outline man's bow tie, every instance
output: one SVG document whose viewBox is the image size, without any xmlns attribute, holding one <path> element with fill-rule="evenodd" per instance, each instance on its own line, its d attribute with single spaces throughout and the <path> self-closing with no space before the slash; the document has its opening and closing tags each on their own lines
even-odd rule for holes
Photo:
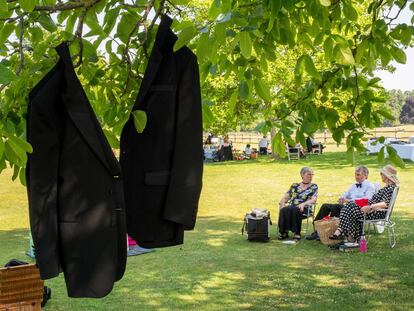
<svg viewBox="0 0 414 311">
<path fill-rule="evenodd" d="M 363 187 L 362 186 L 362 184 L 360 183 L 356 183 L 356 187 L 359 188 Z"/>
</svg>

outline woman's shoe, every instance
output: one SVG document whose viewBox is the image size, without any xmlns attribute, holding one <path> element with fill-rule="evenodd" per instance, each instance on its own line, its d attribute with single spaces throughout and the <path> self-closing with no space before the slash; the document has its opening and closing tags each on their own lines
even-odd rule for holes
<svg viewBox="0 0 414 311">
<path fill-rule="evenodd" d="M 279 233 L 278 238 L 278 240 L 283 240 L 288 238 L 288 233 Z"/>
<path fill-rule="evenodd" d="M 343 238 L 343 234 L 342 230 L 338 228 L 332 236 L 331 234 L 328 238 L 331 240 L 342 240 Z M 336 234 L 337 230 L 339 233 L 340 234 Z"/>
<path fill-rule="evenodd" d="M 294 234 L 293 236 L 293 240 L 296 241 L 302 240 L 301 239 L 301 235 L 299 234 Z"/>
</svg>

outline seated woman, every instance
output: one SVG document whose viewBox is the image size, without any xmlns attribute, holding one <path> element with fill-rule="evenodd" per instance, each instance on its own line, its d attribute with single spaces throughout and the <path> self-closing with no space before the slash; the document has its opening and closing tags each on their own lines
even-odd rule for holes
<svg viewBox="0 0 414 311">
<path fill-rule="evenodd" d="M 363 219 L 365 214 L 367 220 L 377 219 L 385 217 L 386 211 L 380 211 L 377 209 L 387 209 L 389 205 L 394 189 L 399 183 L 396 170 L 392 165 L 387 165 L 381 169 L 380 174 L 382 180 L 386 185 L 373 195 L 371 199 L 368 200 L 368 205 L 360 208 L 355 202 L 351 201 L 342 208 L 340 214 L 340 222 L 338 228 L 333 235 L 328 238 L 335 240 L 339 239 L 343 236 L 347 237 L 348 241 L 352 242 L 359 239 L 362 234 Z"/>
<path fill-rule="evenodd" d="M 301 238 L 300 234 L 303 215 L 307 215 L 307 205 L 315 203 L 317 198 L 318 186 L 311 182 L 314 174 L 311 168 L 307 167 L 303 167 L 300 172 L 302 182 L 298 183 L 293 183 L 287 193 L 283 197 L 280 202 L 279 221 L 278 220 L 279 234 L 278 239 L 281 240 L 288 238 L 288 230 L 294 232 L 293 239 L 300 240 Z"/>
</svg>

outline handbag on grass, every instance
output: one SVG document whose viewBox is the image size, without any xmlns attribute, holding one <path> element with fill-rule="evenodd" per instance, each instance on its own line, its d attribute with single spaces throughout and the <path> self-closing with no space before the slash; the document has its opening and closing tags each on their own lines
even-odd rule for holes
<svg viewBox="0 0 414 311">
<path fill-rule="evenodd" d="M 272 225 L 270 217 L 270 212 L 266 209 L 262 209 L 254 208 L 251 212 L 246 214 L 244 218 L 244 221 L 242 229 L 242 234 L 244 234 L 245 229 L 247 234 L 247 239 L 250 241 L 256 241 L 265 242 L 269 241 L 269 224 Z"/>
</svg>

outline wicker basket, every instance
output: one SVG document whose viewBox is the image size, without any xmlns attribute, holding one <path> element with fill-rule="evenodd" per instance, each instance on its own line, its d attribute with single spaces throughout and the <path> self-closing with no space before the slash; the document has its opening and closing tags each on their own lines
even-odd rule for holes
<svg viewBox="0 0 414 311">
<path fill-rule="evenodd" d="M 316 230 L 319 236 L 321 242 L 326 245 L 331 245 L 339 243 L 341 241 L 336 240 L 332 240 L 328 237 L 333 234 L 338 227 L 339 223 L 339 219 L 337 218 L 332 218 L 328 220 L 319 220 L 314 222 Z"/>
<path fill-rule="evenodd" d="M 39 269 L 33 264 L 24 265 L 4 268 L 0 268 L 0 311 L 23 310 L 41 310 L 41 303 L 43 296 L 44 281 L 40 279 Z"/>
</svg>

